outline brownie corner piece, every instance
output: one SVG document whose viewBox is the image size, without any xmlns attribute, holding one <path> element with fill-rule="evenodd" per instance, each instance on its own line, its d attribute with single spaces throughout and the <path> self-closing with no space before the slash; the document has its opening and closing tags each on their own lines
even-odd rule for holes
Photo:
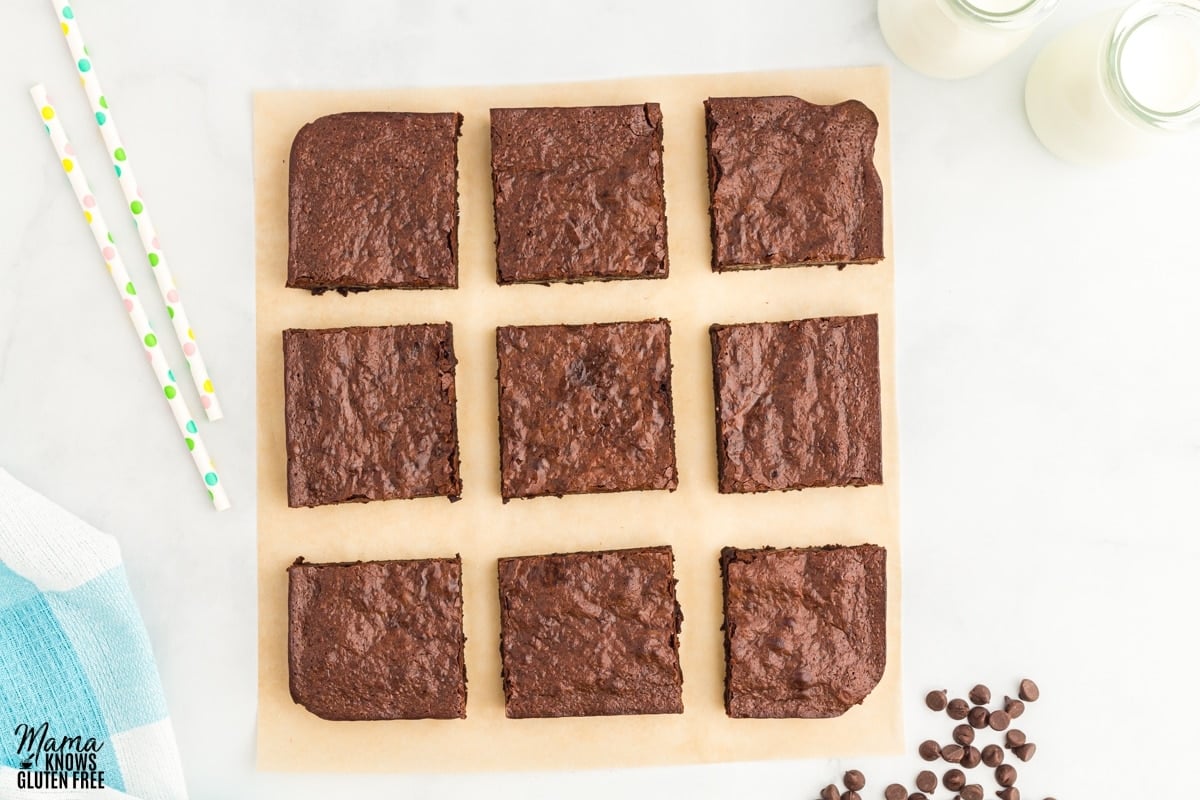
<svg viewBox="0 0 1200 800">
<path fill-rule="evenodd" d="M 711 98 L 705 101 L 713 270 L 721 271 L 807 265 L 875 263 L 883 259 L 883 188 L 873 161 L 879 121 L 870 108 L 855 99 L 832 105 L 817 105 L 793 96 Z"/>
<path fill-rule="evenodd" d="M 618 106 L 502 108 L 491 109 L 491 154 L 497 271 L 499 284 L 599 281 L 644 278 L 665 278 L 669 273 L 663 167 L 662 113 L 657 102 Z"/>
<path fill-rule="evenodd" d="M 326 720 L 459 719 L 466 717 L 466 697 L 461 558 L 452 558 L 319 564 L 298 560 L 288 568 L 288 651 L 289 689 L 294 702 Z"/>
<path fill-rule="evenodd" d="M 455 384 L 455 360 L 452 325 L 448 323 L 326 329 L 290 329 L 283 332 L 288 505 L 302 507 L 349 502 L 443 496 L 455 501 L 461 494 Z"/>
<path fill-rule="evenodd" d="M 738 718 L 827 718 L 839 716 L 865 700 L 884 675 L 887 656 L 887 606 L 886 549 L 866 544 L 852 547 L 725 549 L 721 553 L 726 671 L 725 702 L 727 716 Z"/>
<path fill-rule="evenodd" d="M 501 621 L 502 677 L 507 718 L 561 717 L 683 713 L 682 680 L 677 646 L 683 617 L 676 600 L 673 551 L 667 546 L 618 550 L 501 558 L 498 563 Z"/>
<path fill-rule="evenodd" d="M 671 385 L 670 322 L 664 319 L 635 322 L 499 327 L 497 331 L 501 489 L 502 499 L 628 491 L 675 490 L 678 484 Z"/>
<path fill-rule="evenodd" d="M 816 487 L 863 486 L 882 483 L 882 428 L 878 320 L 876 315 L 711 326 L 719 492 L 746 493 Z"/>
<path fill-rule="evenodd" d="M 458 237 L 457 146 L 463 117 L 459 113 L 351 112 L 324 116 L 304 126 L 294 138 L 290 154 L 288 227 L 289 235 L 287 286 L 320 293 L 331 290 L 344 293 L 377 289 L 457 288 L 458 282 Z"/>
</svg>

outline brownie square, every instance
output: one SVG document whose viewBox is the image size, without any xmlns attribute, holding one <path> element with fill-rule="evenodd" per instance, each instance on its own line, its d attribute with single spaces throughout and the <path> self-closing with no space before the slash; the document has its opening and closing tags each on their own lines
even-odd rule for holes
<svg viewBox="0 0 1200 800">
<path fill-rule="evenodd" d="M 886 549 L 870 544 L 853 547 L 834 546 L 803 549 L 723 549 L 720 559 L 724 590 L 724 623 L 726 664 L 725 705 L 728 716 L 762 718 L 825 718 L 839 716 L 863 701 L 882 677 L 886 663 Z"/>
<path fill-rule="evenodd" d="M 460 114 L 359 112 L 328 115 L 304 126 L 295 137 L 291 151 L 289 185 L 289 252 L 287 285 L 320 293 L 327 290 L 345 292 L 387 288 L 456 288 L 458 281 L 457 238 L 458 234 L 457 145 L 462 119 Z"/>
<path fill-rule="evenodd" d="M 881 424 L 878 327 L 876 315 L 754 324 L 711 326 L 717 431 L 718 480 L 720 493 L 735 493 L 837 486 L 860 486 L 882 483 Z"/>
<path fill-rule="evenodd" d="M 451 323 L 314 330 L 291 329 L 284 331 L 285 409 L 289 505 L 295 507 L 389 499 L 442 496 L 455 500 L 461 493 L 456 417 L 455 362 Z"/>
<path fill-rule="evenodd" d="M 829 106 L 815 105 L 795 97 L 711 98 L 705 102 L 707 130 L 713 270 L 719 271 L 802 265 L 870 263 L 883 259 L 883 203 L 881 182 L 873 161 L 878 122 L 874 113 L 861 102 L 852 100 Z"/>
<path fill-rule="evenodd" d="M 439 719 L 465 718 L 466 695 L 461 560 L 455 558 L 322 564 L 305 563 L 301 557 L 289 569 L 289 684 L 292 699 L 319 717 L 331 720 Z"/>
<path fill-rule="evenodd" d="M 506 715 L 510 718 L 682 713 L 682 678 L 677 651 L 682 615 L 676 600 L 672 549 L 668 546 L 634 549 L 503 558 L 498 563 L 501 610 L 501 653 Z"/>
<path fill-rule="evenodd" d="M 662 115 L 657 104 L 594 107 L 491 109 L 492 168 L 498 278 L 499 284 L 567 282 L 640 278 L 666 278 L 668 270 L 662 152 Z"/>
<path fill-rule="evenodd" d="M 503 327 L 497 328 L 501 475 L 501 493 L 504 500 L 541 496 L 677 488 L 671 385 L 670 322 L 661 320 L 599 324 Z"/>
</svg>

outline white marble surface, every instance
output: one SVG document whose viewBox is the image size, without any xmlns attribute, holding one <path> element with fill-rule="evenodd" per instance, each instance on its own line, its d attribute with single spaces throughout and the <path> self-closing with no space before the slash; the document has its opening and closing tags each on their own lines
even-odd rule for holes
<svg viewBox="0 0 1200 800">
<path fill-rule="evenodd" d="M 548 81 L 615 76 L 894 63 L 877 31 L 872 0 L 745 2 L 398 2 L 394 0 L 210 0 L 204 3 L 78 0 L 78 11 L 222 394 L 228 420 L 202 429 L 220 460 L 236 509 L 221 516 L 209 510 L 134 344 L 25 92 L 37 80 L 49 84 L 105 209 L 121 206 L 47 1 L 11 0 L 0 13 L 7 41 L 0 51 L 0 465 L 120 539 L 160 663 L 195 798 L 678 796 L 808 797 L 850 764 L 819 761 L 562 774 L 290 776 L 254 772 L 255 658 L 251 92 L 256 89 Z M 903 479 L 905 676 L 910 746 L 947 727 L 919 706 L 930 686 L 1001 685 L 1027 672 L 1041 680 L 1045 698 L 1022 722 L 1043 749 L 1022 774 L 1025 797 L 1108 797 L 1135 792 L 1194 760 L 1200 737 L 1187 709 L 1197 657 L 1195 627 L 1186 615 L 1200 604 L 1197 486 L 1200 482 L 1200 243 L 1196 237 L 1200 143 L 1137 165 L 1085 171 L 1052 161 L 1032 138 L 1021 113 L 1022 76 L 1045 38 L 1103 5 L 1067 0 L 1057 15 L 1015 56 L 979 79 L 939 83 L 895 67 L 893 101 Z M 912 758 L 856 760 L 875 783 L 912 779 L 919 762 Z M 136 246 L 131 224 L 110 211 L 121 241 Z"/>
</svg>

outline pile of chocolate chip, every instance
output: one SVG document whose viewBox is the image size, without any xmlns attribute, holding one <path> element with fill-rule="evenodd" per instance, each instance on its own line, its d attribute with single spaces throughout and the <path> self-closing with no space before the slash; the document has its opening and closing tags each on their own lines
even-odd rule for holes
<svg viewBox="0 0 1200 800">
<path fill-rule="evenodd" d="M 936 712 L 945 711 L 950 718 L 960 723 L 953 728 L 951 743 L 941 744 L 932 739 L 920 743 L 917 754 L 928 763 L 940 760 L 956 765 L 942 775 L 941 784 L 959 800 L 984 800 L 985 790 L 981 783 L 968 783 L 969 778 L 963 770 L 973 770 L 981 764 L 992 770 L 999 800 L 1020 800 L 1021 795 L 1016 783 L 1018 777 L 1017 768 L 1005 761 L 1005 749 L 1022 762 L 1028 762 L 1036 752 L 1036 745 L 1028 740 L 1024 732 L 1011 726 L 1024 712 L 1026 704 L 1037 701 L 1041 692 L 1031 679 L 1020 680 L 1017 698 L 1005 696 L 1002 707 L 988 710 L 993 695 L 987 686 L 977 684 L 968 694 L 969 701 L 959 698 L 949 699 L 946 690 L 930 691 L 924 700 L 928 708 Z M 938 790 L 939 781 L 937 773 L 923 769 L 916 777 L 913 792 L 900 783 L 888 784 L 883 793 L 884 800 L 926 800 Z M 820 793 L 821 800 L 860 800 L 866 781 L 862 771 L 850 770 L 843 775 L 844 792 L 834 784 L 829 784 Z M 976 730 L 1003 733 L 1003 747 L 994 743 L 978 748 L 976 741 Z"/>
</svg>

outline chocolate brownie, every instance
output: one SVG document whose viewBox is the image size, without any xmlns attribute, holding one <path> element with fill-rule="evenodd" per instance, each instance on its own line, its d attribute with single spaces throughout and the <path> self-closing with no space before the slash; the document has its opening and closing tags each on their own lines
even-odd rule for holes
<svg viewBox="0 0 1200 800">
<path fill-rule="evenodd" d="M 886 549 L 867 544 L 854 547 L 833 546 L 802 549 L 722 549 L 720 562 L 724 589 L 724 622 L 726 667 L 725 710 L 730 717 L 779 718 L 825 718 L 839 716 L 864 700 L 881 679 L 886 663 Z"/>
<path fill-rule="evenodd" d="M 719 489 L 723 494 L 818 487 L 878 484 L 882 482 L 881 427 L 878 325 L 876 315 L 755 324 L 715 325 L 710 328 L 716 408 Z"/>
<path fill-rule="evenodd" d="M 662 151 L 662 115 L 657 104 L 594 107 L 491 109 L 492 168 L 498 277 L 500 284 L 566 282 L 639 278 L 666 278 L 668 269 Z"/>
<path fill-rule="evenodd" d="M 387 499 L 444 496 L 454 500 L 461 494 L 456 416 L 455 363 L 451 324 L 434 324 L 311 330 L 284 330 L 285 414 L 288 463 L 288 502 L 293 507 Z"/>
<path fill-rule="evenodd" d="M 461 114 L 359 112 L 328 115 L 304 126 L 295 137 L 291 150 L 289 188 L 289 250 L 287 286 L 321 292 L 332 289 L 342 292 L 387 288 L 455 288 L 458 281 L 457 238 L 458 234 L 457 145 L 462 119 Z"/>
<path fill-rule="evenodd" d="M 503 558 L 498 563 L 501 616 L 502 673 L 508 718 L 682 713 L 682 675 L 677 651 L 682 615 L 676 600 L 672 548 L 663 547 Z"/>
<path fill-rule="evenodd" d="M 795 97 L 775 97 L 711 98 L 705 102 L 707 129 L 713 269 L 719 271 L 799 265 L 870 263 L 883 259 L 883 203 L 881 182 L 873 162 L 878 120 L 865 104 L 853 100 L 829 106 L 815 105 Z"/>
<path fill-rule="evenodd" d="M 455 558 L 322 564 L 305 563 L 301 557 L 289 569 L 289 686 L 293 700 L 318 716 L 329 720 L 446 719 L 465 718 L 466 695 L 461 560 Z"/>
<path fill-rule="evenodd" d="M 599 324 L 504 327 L 497 328 L 501 477 L 501 492 L 504 500 L 539 496 L 658 489 L 674 490 L 677 484 L 671 387 L 670 322 L 661 320 Z"/>
</svg>

